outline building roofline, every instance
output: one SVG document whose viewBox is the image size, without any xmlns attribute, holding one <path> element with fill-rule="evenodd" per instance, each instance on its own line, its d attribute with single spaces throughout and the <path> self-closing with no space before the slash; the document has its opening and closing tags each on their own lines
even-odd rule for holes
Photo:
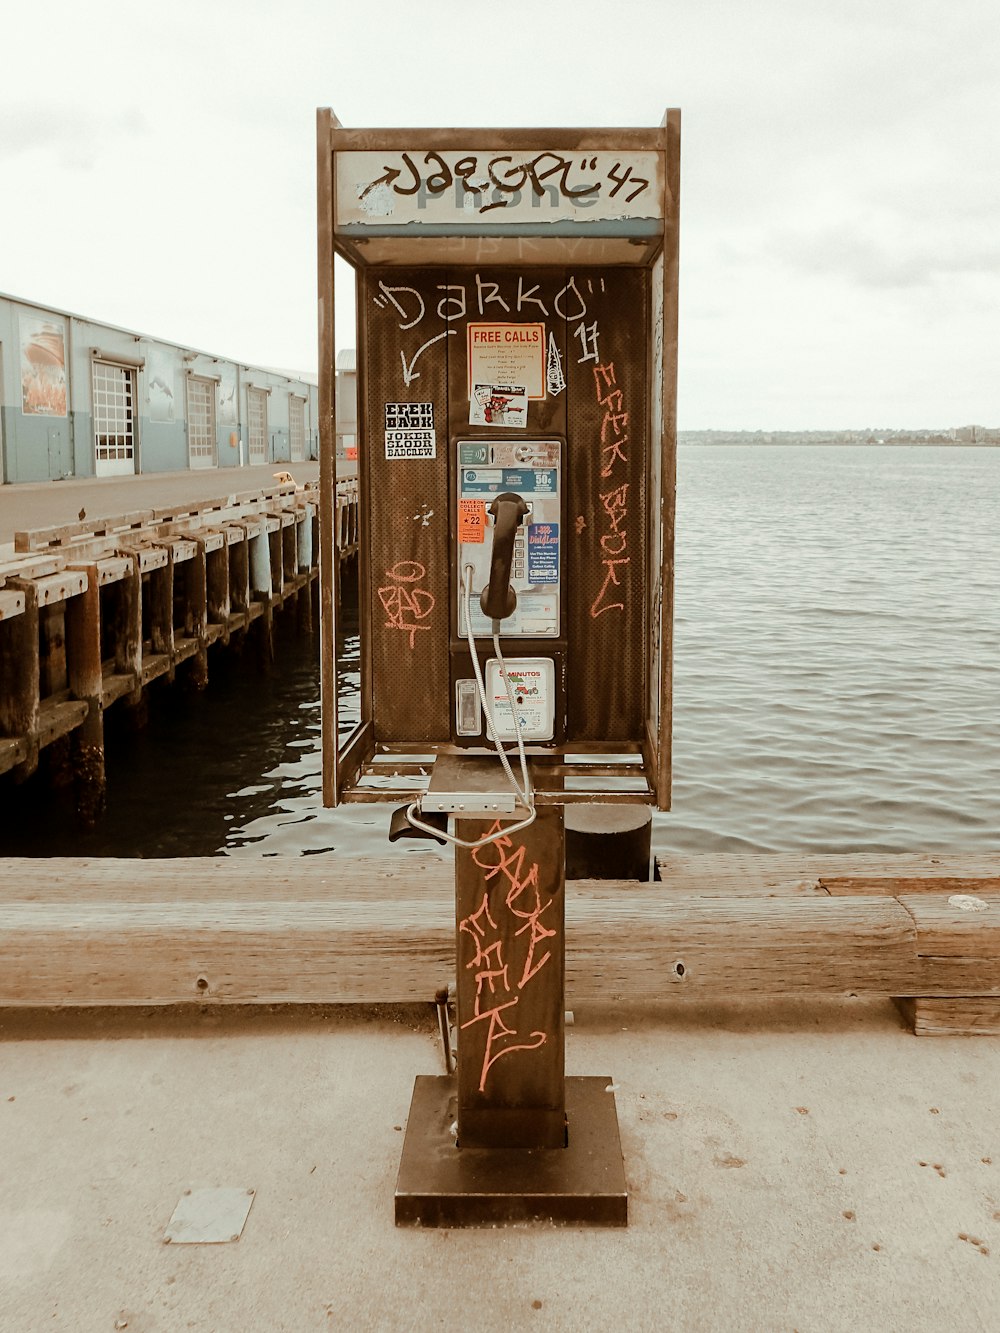
<svg viewBox="0 0 1000 1333">
<path fill-rule="evenodd" d="M 262 365 L 208 351 L 156 335 L 144 333 L 100 319 L 6 292 L 0 291 L 0 301 L 8 301 L 39 311 L 90 324 L 129 336 L 138 341 L 145 341 L 225 362 L 244 369 L 282 376 L 290 381 L 316 386 L 319 380 L 315 372 L 296 372 L 292 375 L 286 370 Z"/>
</svg>

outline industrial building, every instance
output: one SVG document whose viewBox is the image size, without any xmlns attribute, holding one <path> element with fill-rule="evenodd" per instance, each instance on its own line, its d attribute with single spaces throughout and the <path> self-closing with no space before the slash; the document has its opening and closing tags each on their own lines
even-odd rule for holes
<svg viewBox="0 0 1000 1333">
<path fill-rule="evenodd" d="M 0 480 L 6 483 L 287 463 L 318 457 L 318 399 L 313 379 L 248 365 L 0 293 Z"/>
</svg>

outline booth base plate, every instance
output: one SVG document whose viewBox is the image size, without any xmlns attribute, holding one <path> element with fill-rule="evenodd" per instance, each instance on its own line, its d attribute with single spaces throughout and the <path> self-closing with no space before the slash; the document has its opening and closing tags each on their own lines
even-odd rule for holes
<svg viewBox="0 0 1000 1333">
<path fill-rule="evenodd" d="M 418 1076 L 415 1081 L 395 1193 L 395 1220 L 397 1225 L 453 1228 L 525 1222 L 539 1222 L 591 1226 L 627 1226 L 627 1190 L 615 1102 L 609 1077 L 570 1077 L 565 1080 L 569 1146 L 561 1149 L 459 1149 L 451 1131 L 457 1115 L 456 1079 L 449 1076 Z"/>
</svg>

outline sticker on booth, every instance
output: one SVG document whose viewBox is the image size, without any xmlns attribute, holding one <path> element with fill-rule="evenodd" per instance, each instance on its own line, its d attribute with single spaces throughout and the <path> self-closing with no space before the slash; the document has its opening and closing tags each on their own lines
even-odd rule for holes
<svg viewBox="0 0 1000 1333">
<path fill-rule="evenodd" d="M 436 437 L 434 431 L 422 430 L 397 430 L 385 432 L 385 459 L 436 459 Z"/>
<path fill-rule="evenodd" d="M 559 551 L 560 547 L 558 523 L 538 523 L 527 526 L 527 548 L 528 582 L 532 584 L 557 584 L 559 580 Z"/>
<path fill-rule="evenodd" d="M 433 403 L 385 403 L 385 459 L 436 459 L 436 435 L 434 429 Z"/>
<path fill-rule="evenodd" d="M 522 324 L 506 323 L 469 323 L 468 328 L 468 373 L 471 399 L 475 386 L 483 384 L 505 385 L 520 384 L 529 401 L 544 400 L 546 392 L 546 354 L 545 325 L 541 323 Z"/>
<path fill-rule="evenodd" d="M 485 501 L 474 499 L 460 499 L 458 518 L 458 542 L 465 544 L 485 544 L 485 532 L 487 523 Z"/>
<path fill-rule="evenodd" d="M 501 384 L 478 381 L 471 386 L 469 423 L 475 425 L 512 428 L 527 428 L 527 396 L 524 384 Z"/>
</svg>

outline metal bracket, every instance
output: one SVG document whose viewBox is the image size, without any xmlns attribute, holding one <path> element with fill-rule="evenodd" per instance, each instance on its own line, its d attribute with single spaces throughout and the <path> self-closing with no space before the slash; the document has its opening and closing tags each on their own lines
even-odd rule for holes
<svg viewBox="0 0 1000 1333">
<path fill-rule="evenodd" d="M 514 793 L 506 781 L 503 772 L 495 758 L 440 754 L 434 763 L 428 788 L 420 803 L 421 814 L 442 813 L 464 817 L 514 815 L 520 810 Z"/>
</svg>

